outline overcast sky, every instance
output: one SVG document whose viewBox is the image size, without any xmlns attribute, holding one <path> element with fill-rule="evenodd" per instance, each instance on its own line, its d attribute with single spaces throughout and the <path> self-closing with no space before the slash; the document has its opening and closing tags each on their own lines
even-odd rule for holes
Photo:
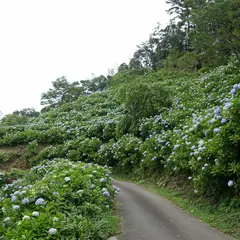
<svg viewBox="0 0 240 240">
<path fill-rule="evenodd" d="M 90 78 L 92 74 L 98 75 L 107 73 L 107 69 L 115 67 L 123 62 L 128 62 L 135 50 L 137 45 L 148 39 L 149 35 L 159 21 L 164 27 L 170 18 L 165 11 L 168 7 L 163 0 L 0 0 L 0 110 L 5 114 L 28 107 L 33 107 L 40 111 L 40 104 L 41 93 L 47 91 L 51 86 L 51 81 L 64 75 L 70 82 Z"/>
</svg>

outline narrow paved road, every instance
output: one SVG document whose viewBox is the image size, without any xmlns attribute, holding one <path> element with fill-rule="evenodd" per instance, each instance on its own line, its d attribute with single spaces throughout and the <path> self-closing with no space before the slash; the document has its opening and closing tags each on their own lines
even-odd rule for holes
<svg viewBox="0 0 240 240">
<path fill-rule="evenodd" d="M 190 215 L 164 198 L 141 187 L 134 184 L 119 181 L 115 181 L 115 185 L 119 187 L 121 191 L 118 196 L 118 200 L 120 201 L 121 210 L 121 215 L 123 219 L 123 233 L 116 239 L 123 240 L 232 240 L 234 239 L 218 231 L 213 229 Z"/>
</svg>

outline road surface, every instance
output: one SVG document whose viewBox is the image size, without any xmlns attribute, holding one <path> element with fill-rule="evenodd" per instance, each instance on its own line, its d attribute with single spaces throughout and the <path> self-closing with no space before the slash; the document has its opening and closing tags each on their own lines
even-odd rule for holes
<svg viewBox="0 0 240 240">
<path fill-rule="evenodd" d="M 115 185 L 121 189 L 117 199 L 120 201 L 120 211 L 123 221 L 123 233 L 116 238 L 119 240 L 232 240 L 234 239 L 218 231 L 203 223 L 162 197 L 141 187 L 131 183 L 115 181 Z"/>
</svg>

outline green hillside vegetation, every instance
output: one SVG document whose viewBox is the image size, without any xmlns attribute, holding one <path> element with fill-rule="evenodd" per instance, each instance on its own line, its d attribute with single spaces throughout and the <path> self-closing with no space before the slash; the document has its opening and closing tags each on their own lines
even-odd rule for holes
<svg viewBox="0 0 240 240">
<path fill-rule="evenodd" d="M 69 83 L 65 77 L 58 78 L 53 84 L 53 88 L 42 95 L 41 102 L 44 106 L 40 114 L 32 110 L 30 115 L 26 115 L 26 109 L 6 116 L 0 122 L 0 150 L 20 146 L 24 147 L 24 158 L 32 169 L 27 171 L 14 170 L 2 173 L 0 196 L 2 200 L 0 204 L 0 233 L 7 239 L 34 239 L 31 234 L 39 239 L 59 239 L 59 236 L 72 236 L 64 239 L 103 239 L 117 232 L 117 218 L 112 216 L 114 204 L 113 199 L 118 190 L 112 187 L 110 173 L 106 165 L 113 168 L 114 172 L 131 176 L 140 179 L 150 179 L 156 182 L 163 178 L 162 184 L 182 185 L 182 190 L 186 189 L 197 199 L 204 199 L 216 205 L 225 206 L 229 212 L 239 212 L 240 200 L 240 66 L 239 58 L 240 54 L 240 4 L 239 0 L 193 1 L 169 1 L 170 6 L 169 13 L 174 13 L 175 17 L 164 30 L 158 26 L 150 36 L 148 41 L 141 44 L 128 64 L 124 63 L 119 66 L 118 72 L 110 76 L 100 76 L 87 81 Z M 8 168 L 8 154 L 1 150 L 0 160 L 4 170 Z M 23 194 L 17 197 L 17 205 L 11 200 L 20 187 L 25 189 Z M 234 229 L 225 230 L 240 239 L 238 227 L 233 225 Z M 34 203 L 39 198 L 44 199 L 47 207 L 43 209 Z M 41 219 L 31 215 L 34 210 L 43 215 Z M 240 222 L 239 214 L 227 221 Z M 59 196 L 53 195 L 53 189 L 59 189 Z M 50 222 L 52 217 L 56 217 L 62 221 Z M 19 206 L 18 212 L 11 208 L 14 204 Z M 71 190 L 65 193 L 61 184 Z M 22 202 L 26 197 L 29 201 L 26 206 Z M 48 225 L 42 223 L 48 218 Z M 83 197 L 81 190 L 87 192 Z"/>
<path fill-rule="evenodd" d="M 52 161 L 45 160 L 39 165 L 26 172 L 22 172 L 14 169 L 9 173 L 1 173 L 1 181 L 9 183 L 6 185 L 1 183 L 2 187 L 1 192 L 5 194 L 1 196 L 1 220 L 0 231 L 2 239 L 60 239 L 105 239 L 110 235 L 114 234 L 118 229 L 118 217 L 112 216 L 113 198 L 118 189 L 113 187 L 109 169 L 91 164 L 86 164 L 79 162 L 73 163 L 65 159 L 55 159 Z"/>
</svg>

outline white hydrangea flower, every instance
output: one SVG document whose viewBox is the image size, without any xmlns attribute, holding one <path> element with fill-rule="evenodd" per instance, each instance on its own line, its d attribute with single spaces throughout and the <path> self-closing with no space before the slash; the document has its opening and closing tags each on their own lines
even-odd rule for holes
<svg viewBox="0 0 240 240">
<path fill-rule="evenodd" d="M 27 192 L 24 190 L 20 192 L 20 195 L 23 195 Z"/>
<path fill-rule="evenodd" d="M 59 218 L 55 217 L 53 217 L 53 221 L 56 222 L 60 221 L 59 220 Z"/>
<path fill-rule="evenodd" d="M 71 181 L 70 177 L 66 177 L 64 178 L 65 182 L 67 182 Z"/>
<path fill-rule="evenodd" d="M 24 217 L 23 215 L 23 220 L 30 220 L 30 217 L 26 215 Z"/>
<path fill-rule="evenodd" d="M 32 213 L 33 218 L 34 217 L 38 217 L 39 216 L 39 212 L 35 211 L 33 212 Z"/>
<path fill-rule="evenodd" d="M 8 218 L 5 218 L 3 222 L 9 222 L 10 221 L 10 217 L 6 217 Z"/>
<path fill-rule="evenodd" d="M 51 235 L 55 235 L 57 233 L 57 229 L 55 228 L 50 228 L 48 231 L 49 234 Z"/>
</svg>

